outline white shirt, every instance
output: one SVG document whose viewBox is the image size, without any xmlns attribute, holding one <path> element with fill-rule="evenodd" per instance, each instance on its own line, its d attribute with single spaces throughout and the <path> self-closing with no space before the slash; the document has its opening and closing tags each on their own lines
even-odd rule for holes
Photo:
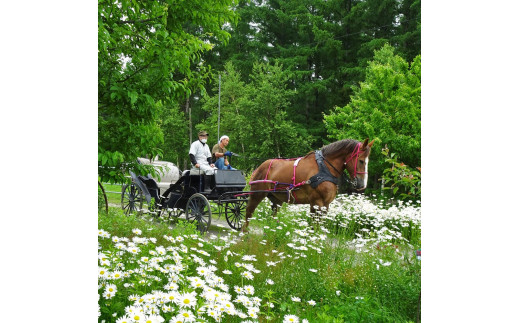
<svg viewBox="0 0 520 323">
<path fill-rule="evenodd" d="M 202 164 L 209 165 L 207 161 L 207 157 L 211 157 L 211 153 L 208 145 L 207 144 L 203 144 L 199 141 L 201 140 L 197 140 L 192 143 L 190 147 L 189 154 L 193 154 L 198 164 Z"/>
</svg>

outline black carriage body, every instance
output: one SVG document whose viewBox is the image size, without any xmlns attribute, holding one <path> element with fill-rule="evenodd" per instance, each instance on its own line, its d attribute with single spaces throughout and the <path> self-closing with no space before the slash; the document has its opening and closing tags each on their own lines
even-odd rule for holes
<svg viewBox="0 0 520 323">
<path fill-rule="evenodd" d="M 241 194 L 246 185 L 245 177 L 242 171 L 238 170 L 217 170 L 214 175 L 207 175 L 191 174 L 187 170 L 175 184 L 170 184 L 170 186 L 164 193 L 160 195 L 159 187 L 152 177 L 137 176 L 131 172 L 133 182 L 139 187 L 149 204 L 152 199 L 156 201 L 154 204 L 159 212 L 164 212 L 167 210 L 168 214 L 174 214 L 178 217 L 181 213 L 185 212 L 188 220 L 192 221 L 203 213 L 208 212 L 206 225 L 199 222 L 201 232 L 207 230 L 211 221 L 211 211 L 203 208 L 209 208 L 209 201 L 216 201 L 219 207 L 219 213 L 224 212 L 227 220 L 231 227 L 237 230 L 241 228 L 241 220 L 247 198 Z"/>
<path fill-rule="evenodd" d="M 218 170 L 214 176 L 215 182 L 215 188 L 217 195 L 221 195 L 225 193 L 230 192 L 243 191 L 246 185 L 246 181 L 244 175 L 242 171 L 236 170 Z"/>
<path fill-rule="evenodd" d="M 203 195 L 209 200 L 219 200 L 221 196 L 226 195 L 231 192 L 236 193 L 242 191 L 246 185 L 246 181 L 243 172 L 239 170 L 217 170 L 214 175 L 193 175 L 187 172 L 179 179 L 177 183 L 171 185 L 169 190 L 165 192 L 164 197 L 166 198 L 165 205 L 169 208 L 179 208 L 184 209 L 189 198 L 194 194 L 199 193 Z"/>
</svg>

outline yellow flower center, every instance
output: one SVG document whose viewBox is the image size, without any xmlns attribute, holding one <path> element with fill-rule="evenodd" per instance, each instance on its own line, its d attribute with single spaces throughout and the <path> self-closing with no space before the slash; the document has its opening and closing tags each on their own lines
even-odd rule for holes
<svg viewBox="0 0 520 323">
<path fill-rule="evenodd" d="M 189 304 L 190 302 L 190 300 L 189 299 L 185 299 L 183 302 L 185 303 L 183 304 Z"/>
<path fill-rule="evenodd" d="M 137 314 L 136 316 L 135 314 L 134 319 L 136 321 L 140 320 L 140 318 Z"/>
<path fill-rule="evenodd" d="M 189 315 L 190 314 L 186 313 L 181 314 L 185 317 L 189 317 Z"/>
<path fill-rule="evenodd" d="M 170 296 L 169 298 L 170 300 L 174 300 L 174 296 Z"/>
<path fill-rule="evenodd" d="M 105 274 L 105 271 L 100 271 L 100 274 L 103 275 Z"/>
</svg>

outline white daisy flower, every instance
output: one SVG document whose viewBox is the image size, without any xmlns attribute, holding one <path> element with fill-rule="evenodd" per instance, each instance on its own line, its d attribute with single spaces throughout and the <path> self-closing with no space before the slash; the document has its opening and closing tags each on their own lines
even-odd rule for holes
<svg viewBox="0 0 520 323">
<path fill-rule="evenodd" d="M 132 321 L 130 317 L 126 315 L 125 315 L 121 317 L 116 320 L 116 323 L 131 323 Z"/>
<path fill-rule="evenodd" d="M 245 271 L 241 273 L 241 276 L 249 280 L 252 280 L 254 277 L 252 273 L 248 271 Z"/>
<path fill-rule="evenodd" d="M 198 294 L 195 292 L 191 292 L 193 293 L 184 293 L 180 295 L 177 301 L 177 304 L 181 307 L 195 307 L 195 306 L 197 302 L 196 295 Z"/>
<path fill-rule="evenodd" d="M 245 287 L 244 285 L 244 290 L 246 294 L 253 295 L 255 290 L 255 288 L 254 287 L 250 285 L 246 285 Z"/>
<path fill-rule="evenodd" d="M 283 322 L 286 323 L 295 323 L 299 322 L 299 318 L 295 315 L 285 315 L 284 318 Z"/>
</svg>

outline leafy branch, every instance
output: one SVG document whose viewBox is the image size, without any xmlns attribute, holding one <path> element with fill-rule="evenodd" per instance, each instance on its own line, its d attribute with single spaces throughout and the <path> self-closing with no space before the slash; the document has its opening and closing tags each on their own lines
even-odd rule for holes
<svg viewBox="0 0 520 323">
<path fill-rule="evenodd" d="M 391 167 L 387 168 L 383 171 L 383 190 L 389 190 L 393 196 L 396 196 L 404 200 L 420 200 L 421 196 L 421 168 L 411 169 L 403 163 L 398 161 L 394 153 L 389 153 L 389 149 L 386 147 L 382 149 L 382 154 L 388 158 L 385 158 L 385 162 L 391 164 Z"/>
</svg>

